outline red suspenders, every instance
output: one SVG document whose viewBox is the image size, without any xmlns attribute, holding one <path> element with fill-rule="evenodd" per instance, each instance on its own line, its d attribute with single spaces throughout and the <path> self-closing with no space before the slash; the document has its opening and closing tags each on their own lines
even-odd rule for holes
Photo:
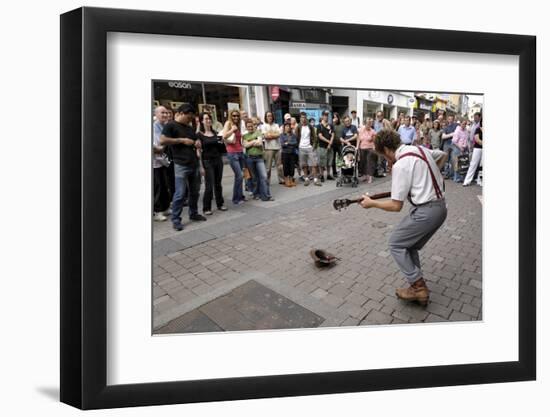
<svg viewBox="0 0 550 417">
<path fill-rule="evenodd" d="M 401 155 L 399 159 L 406 156 L 412 156 L 417 157 L 421 159 L 427 164 L 435 191 L 437 199 L 442 199 L 443 195 L 440 188 L 438 184 L 435 176 L 427 159 L 424 150 L 420 147 L 422 146 L 416 146 L 419 151 L 421 155 L 411 152 L 406 153 L 402 155 Z"/>
</svg>

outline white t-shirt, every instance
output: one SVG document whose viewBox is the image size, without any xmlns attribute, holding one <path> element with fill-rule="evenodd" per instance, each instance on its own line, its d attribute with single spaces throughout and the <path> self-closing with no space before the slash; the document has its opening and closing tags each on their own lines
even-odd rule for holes
<svg viewBox="0 0 550 417">
<path fill-rule="evenodd" d="M 301 136 L 300 141 L 299 148 L 312 148 L 311 141 L 310 129 L 309 125 L 303 126 L 302 124 L 301 129 Z"/>
<path fill-rule="evenodd" d="M 278 138 L 269 140 L 265 138 L 266 134 L 269 133 L 280 135 L 281 131 L 279 127 L 275 122 L 270 125 L 264 122 L 261 127 L 262 134 L 264 135 L 264 150 L 277 150 L 281 149 L 280 143 Z"/>
<path fill-rule="evenodd" d="M 392 179 L 391 200 L 405 201 L 410 193 L 412 202 L 416 205 L 423 204 L 437 199 L 437 197 L 428 166 L 422 159 L 414 156 L 406 156 L 401 158 L 401 156 L 407 153 L 421 154 L 416 146 L 402 145 L 397 150 L 395 155 L 397 160 L 392 167 Z M 443 194 L 443 178 L 435 161 L 447 154 L 442 151 L 423 148 L 422 147 L 440 190 Z"/>
</svg>

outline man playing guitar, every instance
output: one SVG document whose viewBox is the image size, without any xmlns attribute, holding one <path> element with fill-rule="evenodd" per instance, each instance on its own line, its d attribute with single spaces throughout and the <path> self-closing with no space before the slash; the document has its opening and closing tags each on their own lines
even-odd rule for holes
<svg viewBox="0 0 550 417">
<path fill-rule="evenodd" d="M 429 293 L 420 264 L 419 252 L 444 222 L 447 215 L 447 209 L 444 197 L 444 188 L 443 179 L 440 170 L 445 161 L 445 153 L 441 151 L 402 144 L 399 134 L 391 129 L 383 129 L 377 133 L 374 140 L 376 152 L 384 157 L 393 164 L 392 176 L 391 199 L 387 200 L 373 199 L 365 194 L 360 204 L 364 208 L 377 208 L 387 211 L 398 212 L 402 210 L 405 199 L 409 200 L 412 206 L 409 212 L 396 226 L 389 240 L 389 246 L 390 252 L 409 284 L 408 288 L 396 288 L 396 294 L 398 298 L 409 301 L 416 301 L 422 305 L 428 305 Z"/>
</svg>

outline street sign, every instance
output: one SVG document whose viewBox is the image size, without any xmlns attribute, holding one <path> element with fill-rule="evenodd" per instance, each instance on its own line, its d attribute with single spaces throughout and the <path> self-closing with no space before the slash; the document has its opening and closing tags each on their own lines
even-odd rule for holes
<svg viewBox="0 0 550 417">
<path fill-rule="evenodd" d="M 280 96 L 280 90 L 278 86 L 272 86 L 271 89 L 271 97 L 273 101 L 276 101 Z"/>
</svg>

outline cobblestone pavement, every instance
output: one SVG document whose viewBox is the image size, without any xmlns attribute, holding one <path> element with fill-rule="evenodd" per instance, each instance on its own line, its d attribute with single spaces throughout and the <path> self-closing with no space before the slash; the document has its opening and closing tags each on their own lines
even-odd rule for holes
<svg viewBox="0 0 550 417">
<path fill-rule="evenodd" d="M 391 213 L 373 209 L 367 211 L 356 204 L 338 213 L 331 206 L 333 198 L 357 196 L 367 191 L 371 193 L 389 191 L 391 178 L 381 179 L 370 185 L 360 184 L 359 188 L 336 188 L 333 180 L 320 187 L 300 185 L 292 190 L 280 186 L 272 179 L 273 202 L 249 201 L 240 206 L 232 206 L 229 195 L 231 176 L 227 167 L 224 182 L 227 212 L 216 212 L 205 222 L 189 224 L 183 232 L 174 232 L 168 222 L 154 224 L 153 272 L 153 328 L 155 333 L 194 332 L 287 328 L 291 322 L 296 327 L 336 326 L 482 320 L 481 235 L 482 192 L 479 186 L 463 187 L 450 181 L 446 181 L 448 213 L 447 220 L 421 252 L 421 260 L 426 280 L 431 291 L 428 307 L 397 300 L 394 288 L 407 285 L 387 249 L 388 238 L 394 226 L 405 214 L 409 207 L 408 202 L 401 213 Z M 325 248 L 340 258 L 334 268 L 318 270 L 313 264 L 308 252 L 313 247 Z M 266 302 L 269 296 L 276 302 Z"/>
</svg>

